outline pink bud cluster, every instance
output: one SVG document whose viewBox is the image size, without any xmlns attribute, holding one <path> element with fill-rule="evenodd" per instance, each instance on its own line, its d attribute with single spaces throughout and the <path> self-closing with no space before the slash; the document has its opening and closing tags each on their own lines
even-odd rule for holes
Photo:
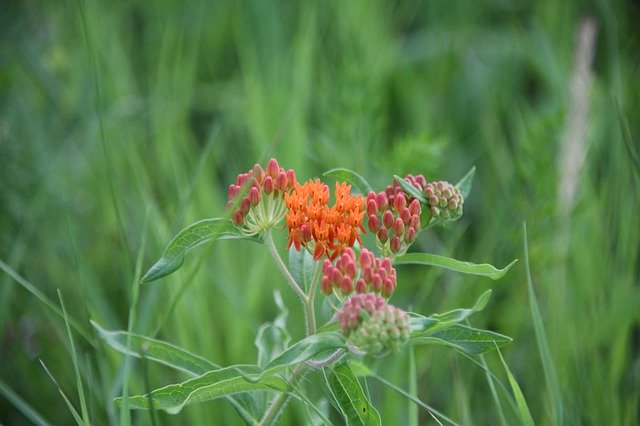
<svg viewBox="0 0 640 426">
<path fill-rule="evenodd" d="M 233 209 L 232 218 L 233 222 L 238 226 L 242 226 L 247 216 L 253 207 L 256 207 L 264 196 L 281 197 L 283 193 L 291 191 L 297 183 L 295 173 L 291 168 L 287 171 L 280 167 L 276 159 L 272 158 L 269 162 L 265 171 L 261 165 L 256 163 L 251 170 L 246 173 L 239 174 L 234 184 L 229 185 L 227 208 Z M 247 187 L 249 191 L 243 191 L 243 187 Z"/>
<path fill-rule="evenodd" d="M 385 298 L 390 297 L 397 285 L 397 278 L 396 271 L 391 264 L 391 260 L 387 257 L 381 259 L 375 257 L 373 253 L 363 248 L 357 260 L 353 248 L 347 248 L 336 261 L 335 265 L 328 259 L 324 261 L 322 268 L 323 274 L 321 286 L 322 292 L 327 295 L 331 295 L 334 289 L 340 290 L 343 295 L 348 295 L 354 292 L 361 294 L 369 292 L 380 294 Z"/>
<path fill-rule="evenodd" d="M 365 311 L 370 316 L 375 312 L 383 309 L 387 304 L 383 297 L 372 293 L 366 293 L 362 294 L 357 294 L 349 298 L 344 304 L 340 311 L 338 311 L 337 316 L 340 327 L 342 333 L 347 336 L 359 326 L 362 321 L 361 311 Z"/>
<path fill-rule="evenodd" d="M 390 185 L 386 191 L 377 193 L 370 191 L 366 199 L 366 213 L 368 217 L 367 225 L 370 231 L 375 234 L 379 245 L 383 248 L 383 253 L 390 252 L 394 254 L 400 252 L 402 248 L 411 244 L 415 239 L 417 233 L 420 229 L 421 204 L 417 199 L 409 199 L 399 186 L 400 191 L 396 191 L 394 187 Z"/>
<path fill-rule="evenodd" d="M 445 181 L 427 182 L 423 175 L 419 175 L 415 176 L 410 174 L 403 179 L 410 183 L 424 195 L 427 201 L 431 217 L 440 220 L 454 220 L 458 218 L 462 215 L 464 200 L 459 188 Z M 399 184 L 394 180 L 393 184 L 387 187 L 387 194 L 391 193 L 395 194 L 403 191 Z"/>
</svg>

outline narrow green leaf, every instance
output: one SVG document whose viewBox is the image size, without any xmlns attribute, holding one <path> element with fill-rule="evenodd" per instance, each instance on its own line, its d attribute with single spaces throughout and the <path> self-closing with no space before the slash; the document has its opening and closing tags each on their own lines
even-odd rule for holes
<svg viewBox="0 0 640 426">
<path fill-rule="evenodd" d="M 339 407 L 345 418 L 347 425 L 381 425 L 380 415 L 367 398 L 359 382 L 347 362 L 336 364 L 332 369 L 325 369 L 325 377 L 328 385 Z"/>
<path fill-rule="evenodd" d="M 394 175 L 395 179 L 404 191 L 406 193 L 412 197 L 418 199 L 422 205 L 426 205 L 427 201 L 424 195 L 416 188 L 412 184 L 408 182 L 398 175 Z"/>
<path fill-rule="evenodd" d="M 355 172 L 349 169 L 343 168 L 334 168 L 324 173 L 323 176 L 331 178 L 348 182 L 350 184 L 362 194 L 366 196 L 372 189 L 368 182 L 361 176 Z"/>
<path fill-rule="evenodd" d="M 81 376 L 74 343 L 68 316 L 62 293 L 59 288 L 57 291 L 63 313 L 68 336 L 70 344 L 70 349 L 75 376 L 78 394 L 81 409 L 83 424 L 90 424 L 89 416 L 86 402 L 86 398 L 83 384 Z"/>
<path fill-rule="evenodd" d="M 256 366 L 247 365 L 243 366 L 235 366 L 208 372 L 200 376 L 178 384 L 169 385 L 153 391 L 149 394 L 129 397 L 128 402 L 131 408 L 150 409 L 161 409 L 170 414 L 177 414 L 187 405 L 245 392 L 271 390 L 282 392 L 288 391 L 288 383 L 278 376 L 272 375 L 260 378 L 260 369 Z M 246 380 L 246 375 L 255 375 L 258 379 L 250 381 Z M 123 404 L 123 398 L 117 398 L 113 401 L 118 405 Z"/>
<path fill-rule="evenodd" d="M 42 359 L 39 359 L 39 361 L 46 373 L 58 389 L 59 392 L 72 415 L 79 426 L 83 426 L 84 422 L 73 405 L 64 392 L 52 374 L 46 366 Z"/>
<path fill-rule="evenodd" d="M 180 268 L 184 261 L 185 255 L 189 250 L 206 243 L 214 240 L 229 239 L 246 239 L 258 242 L 261 241 L 259 237 L 248 237 L 242 234 L 240 230 L 235 226 L 231 220 L 222 218 L 213 218 L 199 221 L 187 227 L 178 233 L 168 245 L 162 256 L 149 270 L 144 276 L 141 281 L 144 283 L 156 280 L 170 274 Z"/>
<path fill-rule="evenodd" d="M 428 253 L 409 253 L 405 255 L 397 258 L 393 261 L 395 265 L 406 265 L 411 264 L 435 266 L 440 267 L 458 272 L 474 275 L 485 276 L 495 280 L 502 278 L 507 272 L 517 261 L 517 259 L 502 269 L 498 269 L 489 264 L 477 264 Z"/>
<path fill-rule="evenodd" d="M 521 389 L 518 384 L 515 378 L 511 372 L 502 355 L 500 350 L 496 347 L 498 353 L 503 366 L 507 374 L 509 382 L 513 391 L 516 402 L 518 409 L 518 413 L 517 413 L 520 418 L 520 423 L 526 426 L 534 426 L 535 424 L 533 420 L 529 409 L 524 396 Z"/>
<path fill-rule="evenodd" d="M 492 294 L 492 290 L 487 290 L 479 297 L 473 307 L 468 309 L 457 309 L 441 314 L 434 314 L 428 317 L 422 317 L 414 314 L 414 316 L 411 320 L 411 326 L 412 332 L 418 332 L 423 334 L 436 332 L 442 330 L 466 320 L 469 316 L 476 312 L 482 311 L 486 306 Z"/>
<path fill-rule="evenodd" d="M 221 367 L 199 356 L 193 354 L 181 348 L 166 342 L 141 335 L 122 331 L 109 331 L 102 328 L 96 323 L 91 321 L 92 326 L 95 328 L 101 338 L 112 348 L 123 354 L 130 355 L 140 358 L 144 357 L 147 359 L 160 363 L 180 371 L 188 373 L 194 376 L 198 376 Z M 127 349 L 127 343 L 131 344 Z"/>
<path fill-rule="evenodd" d="M 0 379 L 0 394 L 17 410 L 21 413 L 29 420 L 35 424 L 41 426 L 48 426 L 51 424 L 46 421 L 42 415 L 17 394 Z"/>
<path fill-rule="evenodd" d="M 534 329 L 539 353 L 541 360 L 546 382 L 551 398 L 551 405 L 555 420 L 557 424 L 561 424 L 563 419 L 563 400 L 556 369 L 550 351 L 543 322 L 542 317 L 533 286 L 529 262 L 526 222 L 523 226 L 524 237 L 523 239 L 525 262 L 530 309 Z"/>
<path fill-rule="evenodd" d="M 472 355 L 476 355 L 494 350 L 511 342 L 512 338 L 490 331 L 477 329 L 462 325 L 457 324 L 443 330 L 432 333 L 416 333 L 411 336 L 410 342 L 414 344 L 440 344 L 447 345 Z"/>
<path fill-rule="evenodd" d="M 470 193 L 474 176 L 475 174 L 476 168 L 474 165 L 465 175 L 455 186 L 459 189 L 464 199 L 466 199 Z"/>
<path fill-rule="evenodd" d="M 313 256 L 306 249 L 296 250 L 294 245 L 292 245 L 289 250 L 289 270 L 297 283 L 306 291 L 309 289 L 313 280 L 316 269 L 320 262 L 313 260 Z"/>
</svg>

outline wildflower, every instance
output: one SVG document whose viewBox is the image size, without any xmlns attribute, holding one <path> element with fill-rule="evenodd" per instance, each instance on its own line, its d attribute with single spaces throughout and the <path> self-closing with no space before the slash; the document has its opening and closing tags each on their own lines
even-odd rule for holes
<svg viewBox="0 0 640 426">
<path fill-rule="evenodd" d="M 351 344 L 371 355 L 380 356 L 399 348 L 409 339 L 409 317 L 407 313 L 396 307 L 386 303 L 383 297 L 369 292 L 364 294 L 356 294 L 346 301 L 337 315 L 341 331 Z"/>
<path fill-rule="evenodd" d="M 231 216 L 234 223 L 245 235 L 250 236 L 258 234 L 263 231 L 274 226 L 283 219 L 286 209 L 283 196 L 291 191 L 297 183 L 294 171 L 290 169 L 286 171 L 278 165 L 277 159 L 271 158 L 265 171 L 259 164 L 255 164 L 253 168 L 246 173 L 239 174 L 234 184 L 229 185 L 227 209 L 232 210 Z"/>
<path fill-rule="evenodd" d="M 390 185 L 385 192 L 376 193 L 372 191 L 366 196 L 366 212 L 368 216 L 367 225 L 370 231 L 376 235 L 376 242 L 383 255 L 394 256 L 405 251 L 414 240 L 417 233 L 420 229 L 420 221 L 421 207 L 420 202 L 407 196 L 398 185 L 399 191 Z"/>
<path fill-rule="evenodd" d="M 297 251 L 303 246 L 313 253 L 313 257 L 316 261 L 326 254 L 328 258 L 333 259 L 344 252 L 346 248 L 353 246 L 356 241 L 360 242 L 360 233 L 365 231 L 362 222 L 364 215 L 364 199 L 360 196 L 354 196 L 350 194 L 351 186 L 344 183 L 336 183 L 335 190 L 335 201 L 333 206 L 329 207 L 328 203 L 330 194 L 329 187 L 318 179 L 308 181 L 302 185 L 296 183 L 291 193 L 285 193 L 285 203 L 289 211 L 286 215 L 286 221 L 289 232 L 288 248 L 293 244 Z"/>
<path fill-rule="evenodd" d="M 389 298 L 395 290 L 397 283 L 396 271 L 391 264 L 391 260 L 387 257 L 382 259 L 374 257 L 373 253 L 363 247 L 358 260 L 352 248 L 347 248 L 337 259 L 334 264 L 326 258 L 322 266 L 322 278 L 321 289 L 325 295 L 331 295 L 335 289 L 346 297 L 354 292 L 358 294 L 370 292 L 380 294 L 385 298 Z"/>
</svg>

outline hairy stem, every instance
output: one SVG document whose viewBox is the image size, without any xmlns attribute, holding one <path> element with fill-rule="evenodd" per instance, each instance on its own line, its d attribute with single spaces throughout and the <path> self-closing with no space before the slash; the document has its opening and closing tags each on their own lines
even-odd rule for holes
<svg viewBox="0 0 640 426">
<path fill-rule="evenodd" d="M 257 425 L 262 426 L 274 424 L 277 419 L 290 398 L 290 393 L 279 393 L 274 399 Z M 294 369 L 289 379 L 289 383 L 294 384 L 302 375 L 306 369 L 305 363 L 299 363 Z"/>
</svg>

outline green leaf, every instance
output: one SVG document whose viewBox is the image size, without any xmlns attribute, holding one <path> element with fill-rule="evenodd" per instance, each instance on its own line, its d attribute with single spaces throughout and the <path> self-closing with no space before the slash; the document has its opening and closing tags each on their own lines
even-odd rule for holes
<svg viewBox="0 0 640 426">
<path fill-rule="evenodd" d="M 344 336 L 337 332 L 326 332 L 312 335 L 298 342 L 267 364 L 264 369 L 263 374 L 272 374 L 283 369 L 314 358 L 317 356 L 321 358 L 329 352 L 341 348 L 346 348 L 346 344 Z"/>
<path fill-rule="evenodd" d="M 170 414 L 177 414 L 187 405 L 245 392 L 271 390 L 282 392 L 288 391 L 288 383 L 283 379 L 274 375 L 260 377 L 260 369 L 256 366 L 244 365 L 246 366 L 235 366 L 208 372 L 200 376 L 178 384 L 169 385 L 153 391 L 149 394 L 129 397 L 128 402 L 131 408 L 148 409 L 161 409 Z M 256 375 L 257 379 L 250 381 L 245 377 L 250 374 Z M 118 405 L 123 404 L 123 398 L 117 398 L 113 401 Z"/>
<path fill-rule="evenodd" d="M 473 179 L 475 174 L 476 168 L 474 165 L 456 185 L 455 185 L 461 192 L 463 199 L 466 199 L 470 193 Z"/>
<path fill-rule="evenodd" d="M 512 338 L 490 331 L 477 329 L 462 325 L 457 324 L 442 330 L 432 333 L 416 333 L 410 338 L 410 342 L 414 344 L 440 344 L 449 346 L 471 355 L 476 355 L 494 350 L 511 342 Z"/>
<path fill-rule="evenodd" d="M 518 415 L 520 418 L 520 423 L 527 426 L 534 426 L 535 424 L 533 420 L 529 409 L 524 396 L 521 389 L 518 384 L 515 378 L 508 367 L 502 355 L 500 350 L 496 347 L 501 361 L 503 366 L 505 370 L 515 398 L 518 410 Z"/>
<path fill-rule="evenodd" d="M 199 356 L 193 354 L 181 348 L 166 342 L 137 334 L 120 331 L 109 331 L 102 328 L 92 320 L 91 325 L 95 328 L 101 338 L 112 348 L 124 354 L 133 356 L 139 358 L 145 358 L 162 364 L 183 372 L 189 373 L 194 376 L 198 376 L 221 367 Z M 130 338 L 130 346 L 127 350 L 127 338 Z"/>
<path fill-rule="evenodd" d="M 427 201 L 424 195 L 416 188 L 412 184 L 408 182 L 398 175 L 394 175 L 395 179 L 404 191 L 406 193 L 412 197 L 417 199 L 421 204 L 426 205 Z"/>
<path fill-rule="evenodd" d="M 347 362 L 343 362 L 338 364 L 331 369 L 324 370 L 327 383 L 348 425 L 381 425 L 380 415 L 367 398 L 359 382 Z"/>
<path fill-rule="evenodd" d="M 178 233 L 167 246 L 162 256 L 149 270 L 142 279 L 141 282 L 150 282 L 171 274 L 181 267 L 184 261 L 185 255 L 189 250 L 206 243 L 214 240 L 229 239 L 246 239 L 258 242 L 261 241 L 259 237 L 248 237 L 242 234 L 240 230 L 235 226 L 231 220 L 222 218 L 213 218 L 199 221 L 187 227 Z"/>
<path fill-rule="evenodd" d="M 304 249 L 297 251 L 294 245 L 291 245 L 289 252 L 289 269 L 296 282 L 306 291 L 309 289 L 313 280 L 316 269 L 320 262 L 313 261 L 313 257 L 308 250 Z"/>
<path fill-rule="evenodd" d="M 362 195 L 366 196 L 372 189 L 368 182 L 361 176 L 355 172 L 349 169 L 343 168 L 334 168 L 324 173 L 323 176 L 347 182 L 359 191 Z"/>
<path fill-rule="evenodd" d="M 492 290 L 487 290 L 479 297 L 473 307 L 468 309 L 457 309 L 441 314 L 434 314 L 428 317 L 424 317 L 415 315 L 411 320 L 411 328 L 414 333 L 418 332 L 423 334 L 428 333 L 433 333 L 448 328 L 465 320 L 471 315 L 476 312 L 482 311 L 486 306 L 492 294 Z"/>
<path fill-rule="evenodd" d="M 446 257 L 428 253 L 410 253 L 403 256 L 396 258 L 394 262 L 395 265 L 405 265 L 412 264 L 436 266 L 462 273 L 489 277 L 493 280 L 497 280 L 503 277 L 506 273 L 517 261 L 517 259 L 502 269 L 498 269 L 489 264 L 476 264 L 469 262 L 461 261 Z"/>
</svg>

